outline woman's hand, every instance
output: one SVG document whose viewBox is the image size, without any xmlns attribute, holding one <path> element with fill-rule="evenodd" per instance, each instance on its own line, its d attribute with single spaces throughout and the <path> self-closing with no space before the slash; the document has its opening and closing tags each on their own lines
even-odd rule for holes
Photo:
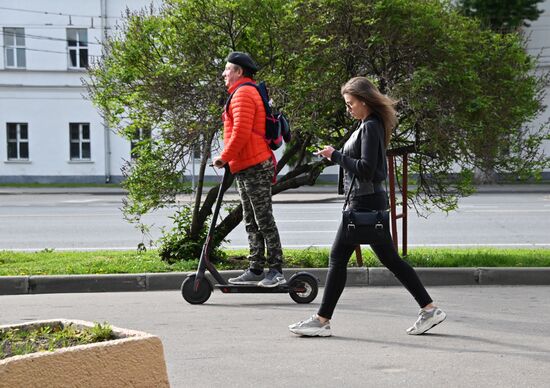
<svg viewBox="0 0 550 388">
<path fill-rule="evenodd" d="M 332 146 L 325 146 L 324 148 L 314 153 L 315 155 L 320 156 L 321 156 L 330 160 L 331 160 L 332 155 L 335 150 Z"/>
</svg>

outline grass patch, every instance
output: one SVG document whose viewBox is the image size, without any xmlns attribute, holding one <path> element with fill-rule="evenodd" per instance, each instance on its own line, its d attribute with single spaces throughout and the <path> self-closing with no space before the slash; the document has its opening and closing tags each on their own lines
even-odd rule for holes
<svg viewBox="0 0 550 388">
<path fill-rule="evenodd" d="M 127 251 L 96 251 L 88 252 L 44 250 L 39 252 L 20 252 L 0 251 L 0 276 L 49 275 L 138 273 L 189 271 L 195 271 L 199 262 L 195 259 L 170 265 L 161 260 L 156 249 L 145 252 Z M 550 267 L 550 249 L 508 249 L 486 248 L 459 249 L 443 248 L 419 248 L 410 250 L 406 260 L 415 267 Z M 309 248 L 307 249 L 285 249 L 285 267 L 314 268 L 327 268 L 329 260 L 329 248 Z M 216 266 L 219 270 L 247 268 L 248 262 L 246 258 L 247 250 L 226 250 L 228 257 Z M 364 266 L 371 267 L 382 266 L 369 248 L 363 248 L 363 256 Z M 356 266 L 354 254 L 350 261 L 350 266 Z"/>
<path fill-rule="evenodd" d="M 0 359 L 37 352 L 52 351 L 61 348 L 106 341 L 115 338 L 111 326 L 106 323 L 103 324 L 95 323 L 93 327 L 80 329 L 72 325 L 65 326 L 61 324 L 53 325 L 45 325 L 33 328 L 27 330 L 19 328 L 7 329 L 0 330 Z"/>
</svg>

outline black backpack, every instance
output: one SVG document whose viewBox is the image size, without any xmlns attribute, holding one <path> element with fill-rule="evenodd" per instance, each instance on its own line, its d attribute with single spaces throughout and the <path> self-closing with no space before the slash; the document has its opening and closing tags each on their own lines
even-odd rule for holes
<svg viewBox="0 0 550 388">
<path fill-rule="evenodd" d="M 225 112 L 228 113 L 228 107 L 233 96 L 240 87 L 247 85 L 254 86 L 261 96 L 264 106 L 266 114 L 266 129 L 264 137 L 270 148 L 273 150 L 280 148 L 283 143 L 283 140 L 288 143 L 291 139 L 290 126 L 286 117 L 282 112 L 276 111 L 271 106 L 265 82 L 262 81 L 258 84 L 247 82 L 240 85 L 234 90 L 228 98 L 225 105 Z"/>
</svg>

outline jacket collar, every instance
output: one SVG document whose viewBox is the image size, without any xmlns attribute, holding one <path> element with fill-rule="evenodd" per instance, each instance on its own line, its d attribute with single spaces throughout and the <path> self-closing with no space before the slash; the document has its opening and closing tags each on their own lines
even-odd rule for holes
<svg viewBox="0 0 550 388">
<path fill-rule="evenodd" d="M 248 82 L 255 83 L 255 81 L 251 78 L 247 77 L 243 77 L 236 82 L 228 89 L 228 93 L 230 94 L 234 92 L 238 86 L 239 86 L 244 83 Z"/>
</svg>

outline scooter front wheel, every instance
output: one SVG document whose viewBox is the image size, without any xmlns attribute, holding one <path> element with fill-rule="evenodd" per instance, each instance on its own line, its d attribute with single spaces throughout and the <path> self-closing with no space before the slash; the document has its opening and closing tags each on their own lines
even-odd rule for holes
<svg viewBox="0 0 550 388">
<path fill-rule="evenodd" d="M 318 285 L 316 280 L 311 276 L 303 274 L 300 274 L 293 277 L 289 283 L 289 295 L 296 303 L 303 304 L 309 303 L 313 301 L 316 297 L 318 293 Z"/>
<path fill-rule="evenodd" d="M 202 304 L 208 300 L 212 292 L 212 289 L 208 280 L 204 277 L 199 283 L 198 288 L 199 289 L 195 290 L 195 283 L 196 275 L 194 274 L 187 277 L 182 284 L 181 288 L 182 296 L 188 303 L 193 304 Z"/>
</svg>

